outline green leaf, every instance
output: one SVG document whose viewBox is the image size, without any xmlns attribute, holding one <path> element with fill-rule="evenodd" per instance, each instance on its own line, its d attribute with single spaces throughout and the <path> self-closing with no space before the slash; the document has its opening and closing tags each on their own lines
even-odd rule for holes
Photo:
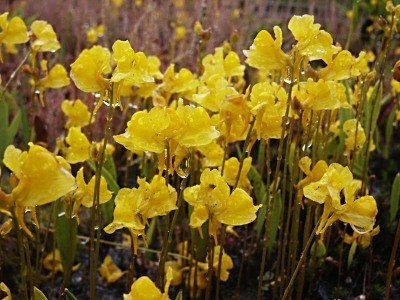
<svg viewBox="0 0 400 300">
<path fill-rule="evenodd" d="M 8 106 L 7 102 L 3 100 L 4 101 L 0 101 L 0 161 L 2 161 L 3 160 L 4 152 L 6 148 L 8 145 L 8 137 L 7 133 L 8 131 L 9 117 Z"/>
<path fill-rule="evenodd" d="M 175 299 L 176 300 L 183 300 L 183 295 L 182 290 L 180 290 Z"/>
<path fill-rule="evenodd" d="M 353 260 L 354 256 L 357 246 L 356 240 L 355 242 L 354 240 L 350 248 L 348 256 L 347 267 L 349 269 Z"/>
<path fill-rule="evenodd" d="M 310 251 L 311 255 L 316 257 L 317 258 L 321 258 L 325 257 L 327 251 L 322 239 L 317 239 L 319 240 L 315 241 L 311 247 Z"/>
<path fill-rule="evenodd" d="M 396 116 L 396 109 L 393 108 L 388 117 L 385 130 L 385 144 L 383 152 L 383 154 L 386 159 L 389 157 L 389 153 L 390 145 L 392 140 L 393 132 L 393 123 Z"/>
<path fill-rule="evenodd" d="M 374 132 L 377 125 L 377 121 L 381 110 L 381 104 L 383 93 L 382 83 L 380 83 L 377 89 L 375 97 L 377 98 L 375 99 L 374 100 L 373 96 L 371 96 L 371 100 L 376 102 L 374 103 L 374 107 L 372 107 L 372 115 L 371 132 Z"/>
<path fill-rule="evenodd" d="M 150 224 L 146 232 L 146 238 L 148 245 L 152 245 L 151 244 L 153 240 L 156 229 L 156 227 L 158 219 L 156 218 L 152 218 L 150 222 Z M 151 259 L 152 255 L 152 253 L 148 252 L 146 252 L 145 255 L 146 258 Z"/>
<path fill-rule="evenodd" d="M 49 299 L 44 295 L 45 294 L 41 291 L 36 287 L 34 287 L 34 299 L 37 300 L 45 300 Z"/>
<path fill-rule="evenodd" d="M 396 218 L 398 210 L 400 199 L 400 173 L 397 173 L 392 186 L 390 202 L 390 223 L 394 222 Z"/>
<path fill-rule="evenodd" d="M 265 215 L 267 207 L 267 193 L 266 188 L 259 173 L 256 168 L 252 166 L 249 171 L 248 176 L 253 186 L 253 192 L 254 192 L 257 204 L 262 204 L 262 206 L 259 210 L 257 214 L 257 223 L 256 227 L 257 231 L 257 235 L 259 238 L 263 230 L 263 227 L 265 219 Z"/>
<path fill-rule="evenodd" d="M 72 269 L 76 251 L 77 239 L 77 223 L 76 218 L 68 218 L 64 211 L 64 204 L 60 199 L 56 201 L 56 208 L 55 235 L 57 246 L 60 252 L 61 256 L 61 260 L 65 273 L 70 273 Z"/>
<path fill-rule="evenodd" d="M 114 162 L 112 156 L 108 156 L 103 166 L 102 171 L 102 175 L 106 180 L 109 188 L 113 193 L 112 199 L 101 205 L 103 216 L 103 220 L 106 225 L 112 222 L 114 207 L 114 199 L 120 188 L 116 180 L 116 170 Z M 88 165 L 93 169 L 91 170 L 96 171 L 96 167 L 95 163 L 91 160 L 88 161 Z"/>
<path fill-rule="evenodd" d="M 7 136 L 8 140 L 7 141 L 7 145 L 13 144 L 13 142 L 20 126 L 21 122 L 21 112 L 19 109 L 17 113 L 14 117 L 12 121 L 7 130 Z"/>
<path fill-rule="evenodd" d="M 77 300 L 77 299 L 67 288 L 63 291 L 65 292 L 66 300 Z"/>
<path fill-rule="evenodd" d="M 114 180 L 115 182 L 117 179 L 117 173 L 116 168 L 113 157 L 110 155 L 108 155 L 103 165 L 103 169 L 104 167 L 110 174 L 110 175 Z"/>
</svg>

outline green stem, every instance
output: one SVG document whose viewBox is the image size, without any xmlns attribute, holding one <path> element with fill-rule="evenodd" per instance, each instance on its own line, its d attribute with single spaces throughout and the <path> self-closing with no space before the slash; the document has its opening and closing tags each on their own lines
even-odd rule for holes
<svg viewBox="0 0 400 300">
<path fill-rule="evenodd" d="M 21 266 L 21 284 L 23 291 L 23 299 L 25 300 L 29 300 L 27 285 L 26 275 L 26 271 L 27 267 L 26 266 L 25 253 L 25 249 L 23 243 L 23 238 L 22 234 L 23 234 L 21 230 L 17 220 L 15 210 L 15 206 L 12 210 L 11 208 L 14 225 L 15 229 L 16 227 L 17 235 L 17 240 Z"/>
<path fill-rule="evenodd" d="M 113 86 L 112 84 L 110 96 L 108 112 L 104 132 L 104 138 L 103 143 L 100 150 L 98 159 L 96 164 L 95 181 L 94 194 L 93 201 L 93 205 L 91 209 L 91 219 L 90 242 L 90 299 L 92 300 L 96 299 L 96 279 L 97 271 L 98 259 L 101 231 L 100 224 L 101 226 L 100 217 L 100 187 L 102 170 L 104 162 L 107 143 L 111 130 L 111 124 L 112 116 L 114 108 L 113 103 Z"/>
<path fill-rule="evenodd" d="M 365 195 L 368 184 L 368 175 L 369 153 L 370 153 L 369 149 L 372 141 L 373 135 L 373 125 L 372 123 L 375 109 L 379 99 L 378 95 L 383 87 L 383 80 L 386 66 L 387 62 L 387 53 L 390 48 L 390 44 L 392 40 L 392 36 L 396 26 L 397 20 L 395 16 L 395 11 L 391 15 L 391 19 L 390 30 L 384 34 L 381 48 L 380 55 L 375 66 L 375 69 L 378 75 L 378 79 L 376 85 L 377 91 L 372 100 L 372 107 L 370 116 L 366 116 L 369 117 L 369 121 L 367 123 L 367 135 L 365 153 L 365 159 L 362 174 L 362 181 L 361 194 Z"/>
<path fill-rule="evenodd" d="M 0 95 L 0 101 L 2 100 L 7 89 L 10 84 L 24 64 L 29 57 L 29 56 L 31 53 L 30 49 L 17 67 L 12 73 L 10 76 L 10 77 L 3 88 Z"/>
<path fill-rule="evenodd" d="M 164 281 L 164 277 L 163 275 L 165 272 L 164 267 L 165 269 L 165 264 L 169 249 L 169 247 L 171 244 L 174 230 L 183 201 L 183 190 L 185 189 L 187 182 L 187 177 L 182 180 L 182 182 L 180 188 L 180 192 L 178 197 L 177 208 L 174 213 L 171 223 L 169 227 L 167 238 L 163 245 L 160 257 L 159 267 L 158 271 L 157 280 L 158 286 L 161 287 Z"/>
<path fill-rule="evenodd" d="M 235 186 L 234 184 L 233 189 L 234 191 L 237 187 L 239 183 L 240 178 L 242 169 L 243 169 L 244 160 L 246 156 L 246 152 L 249 144 L 250 143 L 251 135 L 255 122 L 255 118 L 251 121 L 250 125 L 244 144 L 242 153 L 241 154 L 239 166 L 237 176 L 236 174 Z M 218 300 L 220 295 L 220 280 L 221 268 L 223 252 L 223 247 L 225 243 L 226 229 L 226 225 L 222 223 L 221 236 L 220 247 L 220 251 L 218 257 L 218 264 L 216 290 L 216 299 Z M 225 151 L 224 152 L 224 159 L 223 163 L 225 163 Z M 221 175 L 223 175 L 223 168 L 221 171 Z M 227 146 L 225 149 L 226 150 Z"/>
<path fill-rule="evenodd" d="M 207 243 L 208 261 L 207 280 L 207 284 L 206 291 L 205 300 L 209 300 L 211 296 L 211 292 L 213 276 L 213 267 L 214 251 L 215 247 L 214 242 L 214 238 L 207 234 L 206 237 L 208 242 Z M 208 226 L 211 226 L 210 218 L 208 221 Z M 207 229 L 207 232 L 209 232 L 209 229 Z M 221 247 L 220 250 L 221 252 Z"/>
<path fill-rule="evenodd" d="M 390 290 L 392 277 L 393 269 L 395 265 L 395 262 L 397 250 L 399 245 L 400 237 L 400 219 L 398 219 L 398 221 L 396 233 L 394 242 L 392 248 L 390 259 L 388 264 L 388 268 L 387 272 L 385 290 L 385 300 L 389 300 L 390 298 Z"/>
<path fill-rule="evenodd" d="M 295 280 L 300 269 L 304 263 L 309 249 L 311 245 L 311 243 L 317 230 L 319 223 L 319 221 L 314 228 L 304 248 L 300 257 L 300 259 L 292 275 L 289 283 L 285 290 L 282 300 L 286 300 L 288 299 Z"/>
<path fill-rule="evenodd" d="M 358 18 L 359 6 L 360 0 L 353 0 L 352 13 L 353 13 L 352 20 L 346 43 L 345 48 L 347 51 L 350 47 L 350 46 L 354 31 L 356 27 L 358 22 Z"/>
<path fill-rule="evenodd" d="M 282 120 L 282 130 L 280 139 L 278 147 L 278 153 L 277 162 L 274 175 L 274 180 L 273 184 L 272 191 L 270 198 L 267 202 L 268 204 L 265 216 L 265 224 L 264 241 L 258 282 L 257 296 L 257 300 L 261 300 L 262 296 L 262 289 L 264 273 L 266 261 L 268 243 L 269 237 L 269 233 L 268 229 L 271 216 L 272 209 L 274 202 L 275 195 L 277 191 L 278 185 L 278 177 L 280 169 L 282 158 L 284 139 L 286 132 L 286 125 L 289 118 L 289 111 L 291 103 L 291 98 L 294 78 L 292 69 L 290 73 L 291 75 L 287 102 L 285 114 Z M 268 193 L 267 197 L 270 195 Z"/>
<path fill-rule="evenodd" d="M 29 287 L 29 293 L 31 296 L 31 298 L 35 298 L 31 295 L 34 295 L 34 289 L 33 280 L 32 267 L 30 255 L 31 255 L 30 251 L 29 242 L 26 236 L 23 236 L 23 241 L 25 249 L 26 260 L 27 272 Z"/>
</svg>

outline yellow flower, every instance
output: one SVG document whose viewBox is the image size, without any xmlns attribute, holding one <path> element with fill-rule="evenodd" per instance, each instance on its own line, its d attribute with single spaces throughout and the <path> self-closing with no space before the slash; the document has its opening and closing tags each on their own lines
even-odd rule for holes
<svg viewBox="0 0 400 300">
<path fill-rule="evenodd" d="M 306 56 L 310 61 L 322 59 L 324 62 L 329 63 L 331 60 L 333 55 L 340 51 L 340 47 L 333 46 L 333 40 L 330 34 L 324 30 L 320 30 L 321 24 L 314 24 L 314 16 L 308 15 L 304 15 L 302 16 L 293 16 L 288 23 L 288 27 L 297 41 L 296 49 L 302 56 Z"/>
<path fill-rule="evenodd" d="M 63 272 L 63 268 L 61 260 L 61 255 L 59 250 L 57 249 L 56 249 L 52 252 L 51 252 L 48 254 L 46 256 L 43 260 L 43 265 L 45 269 L 51 272 L 51 275 L 53 275 L 57 273 L 58 272 Z"/>
<path fill-rule="evenodd" d="M 99 24 L 101 25 L 90 27 L 86 32 L 86 37 L 88 42 L 92 44 L 96 43 L 99 40 L 97 39 L 104 36 L 105 28 L 106 27 L 102 24 Z"/>
<path fill-rule="evenodd" d="M 100 274 L 103 279 L 108 283 L 112 283 L 118 281 L 126 272 L 127 271 L 122 272 L 120 268 L 114 263 L 111 256 L 107 255 L 104 260 L 99 269 Z"/>
<path fill-rule="evenodd" d="M 319 181 L 328 169 L 328 166 L 326 162 L 322 160 L 318 161 L 311 170 L 311 160 L 309 157 L 305 156 L 299 160 L 299 167 L 306 175 L 306 177 L 301 180 L 295 187 L 301 189 L 307 185 L 308 185 L 313 182 Z"/>
<path fill-rule="evenodd" d="M 7 21 L 8 15 L 8 11 L 0 15 L 0 27 L 2 31 L 0 33 L 0 47 L 2 43 L 9 46 L 16 44 L 21 44 L 27 42 L 29 38 L 26 26 L 23 20 L 19 17 L 14 17 L 9 21 Z M 0 62 L 2 62 L 2 56 L 0 50 Z"/>
<path fill-rule="evenodd" d="M 60 64 L 56 64 L 53 68 L 51 68 L 47 75 L 44 78 L 40 79 L 39 86 L 44 89 L 52 88 L 54 89 L 64 87 L 70 84 L 70 81 L 68 77 L 67 72 L 64 67 Z"/>
<path fill-rule="evenodd" d="M 341 164 L 333 163 L 328 167 L 326 171 L 323 175 L 320 180 L 311 182 L 311 183 L 304 187 L 304 196 L 318 203 L 323 203 L 328 200 L 331 200 L 332 204 L 335 209 L 339 209 L 341 204 L 341 198 L 340 194 L 344 187 L 353 181 L 353 176 L 348 167 L 343 167 Z"/>
<path fill-rule="evenodd" d="M 202 61 L 202 64 L 204 68 L 204 72 L 201 78 L 202 81 L 208 81 L 209 77 L 215 74 L 219 74 L 220 75 L 229 81 L 233 76 L 243 77 L 245 68 L 244 66 L 240 64 L 240 60 L 238 55 L 234 52 L 230 50 L 224 59 L 224 51 L 223 47 L 215 48 L 215 55 L 210 54 L 204 57 Z"/>
<path fill-rule="evenodd" d="M 269 32 L 265 30 L 261 30 L 257 35 L 254 41 L 249 50 L 243 51 L 245 56 L 247 57 L 246 62 L 247 64 L 264 72 L 268 72 L 272 70 L 284 70 L 287 65 L 288 57 L 281 49 L 283 37 L 282 39 L 282 30 L 276 25 L 273 29 L 276 39 L 274 40 Z"/>
<path fill-rule="evenodd" d="M 215 140 L 210 143 L 206 145 L 202 146 L 198 146 L 197 148 L 204 157 L 201 160 L 203 168 L 212 167 L 217 167 L 221 165 L 222 163 L 224 152 L 223 148 L 222 148 Z"/>
<path fill-rule="evenodd" d="M 344 50 L 339 52 L 329 64 L 324 68 L 319 71 L 319 77 L 325 80 L 343 80 L 360 75 L 361 73 L 356 64 L 356 60 L 348 50 Z"/>
<path fill-rule="evenodd" d="M 12 300 L 12 295 L 10 290 L 4 282 L 1 282 L 0 285 L 0 290 L 2 291 L 7 295 L 1 300 Z"/>
<path fill-rule="evenodd" d="M 73 164 L 86 161 L 90 158 L 90 148 L 91 144 L 85 135 L 81 131 L 81 127 L 70 127 L 68 134 L 65 140 L 71 146 L 66 149 L 66 159 L 69 163 Z"/>
<path fill-rule="evenodd" d="M 230 256 L 222 249 L 223 252 L 222 257 L 221 263 L 220 280 L 225 281 L 227 281 L 229 277 L 229 270 L 233 268 L 233 262 Z M 216 246 L 214 249 L 213 264 L 214 274 L 218 274 L 219 264 L 219 257 L 221 249 L 221 246 Z M 203 267 L 206 271 L 208 268 L 209 255 L 208 257 L 207 255 L 206 264 L 198 263 L 200 267 Z"/>
<path fill-rule="evenodd" d="M 143 52 L 137 52 L 135 53 L 130 44 L 129 41 L 124 41 L 118 40 L 112 45 L 113 53 L 113 58 L 117 64 L 111 78 L 111 82 L 121 83 L 128 86 L 139 86 L 144 83 L 154 82 L 154 79 L 152 75 L 153 68 L 150 64 L 149 60 Z"/>
<path fill-rule="evenodd" d="M 254 206 L 252 199 L 244 190 L 237 188 L 231 193 L 228 185 L 218 170 L 205 169 L 202 173 L 200 179 L 200 185 L 187 188 L 184 191 L 184 199 L 191 205 L 195 207 L 190 218 L 190 226 L 196 228 L 201 227 L 204 222 L 210 219 L 209 228 L 210 235 L 216 238 L 218 225 L 221 223 L 228 225 L 245 225 L 255 220 L 257 211 L 261 205 Z"/>
<path fill-rule="evenodd" d="M 184 39 L 186 35 L 187 30 L 186 30 L 185 26 L 181 25 L 180 25 L 175 28 L 175 40 L 180 41 Z"/>
<path fill-rule="evenodd" d="M 70 173 L 70 168 L 67 162 L 61 157 L 56 157 L 43 147 L 29 143 L 29 150 L 23 152 L 12 145 L 8 146 L 4 154 L 4 163 L 14 174 L 19 180 L 17 185 L 12 191 L 12 196 L 17 206 L 28 207 L 33 207 L 46 204 L 54 201 L 72 191 L 76 188 L 74 177 Z"/>
<path fill-rule="evenodd" d="M 5 236 L 12 230 L 13 226 L 13 221 L 11 218 L 4 221 L 5 222 L 0 225 L 0 237 L 3 238 Z M 5 211 L 0 210 L 2 213 L 6 213 L 7 212 L 3 212 Z"/>
<path fill-rule="evenodd" d="M 369 195 L 356 199 L 356 192 L 361 188 L 361 182 L 357 180 L 353 180 L 353 177 L 349 169 L 338 164 L 334 163 L 330 165 L 325 173 L 319 181 L 311 183 L 303 188 L 303 192 L 305 197 L 318 203 L 324 203 L 324 208 L 320 223 L 317 229 L 317 234 L 324 233 L 327 228 L 337 220 L 350 224 L 355 230 L 365 232 L 372 230 L 377 212 L 377 207 L 375 199 Z M 342 190 L 345 198 L 345 204 L 342 204 L 341 197 Z"/>
<path fill-rule="evenodd" d="M 83 171 L 83 166 L 78 171 L 76 178 L 77 188 L 75 192 L 75 206 L 76 212 L 79 208 L 81 204 L 82 205 L 88 208 L 93 206 L 94 197 L 95 179 L 94 175 L 88 183 L 85 182 Z M 102 176 L 100 180 L 100 185 L 99 204 L 102 204 L 110 200 L 113 194 L 108 190 L 106 179 Z"/>
<path fill-rule="evenodd" d="M 70 76 L 71 78 L 79 89 L 85 92 L 101 93 L 104 96 L 109 86 L 109 81 L 103 76 L 111 73 L 111 68 L 110 63 L 111 55 L 108 49 L 100 46 L 93 46 L 92 48 L 83 50 L 75 61 L 75 62 L 71 64 L 71 69 Z"/>
<path fill-rule="evenodd" d="M 176 138 L 176 142 L 180 145 L 184 147 L 193 147 L 205 145 L 209 144 L 219 136 L 219 132 L 211 124 L 211 120 L 207 112 L 203 108 L 199 107 L 194 108 L 191 106 L 186 105 L 186 106 L 179 104 L 176 110 L 177 115 L 180 120 L 181 128 L 179 128 L 178 135 Z"/>
<path fill-rule="evenodd" d="M 54 201 L 70 192 L 76 188 L 74 177 L 70 173 L 70 166 L 61 156 L 55 156 L 44 148 L 29 142 L 30 151 L 22 151 L 11 145 L 6 148 L 4 155 L 3 163 L 13 172 L 14 176 L 12 182 L 13 189 L 10 195 L 6 194 L 0 190 L 0 211 L 8 213 L 12 207 L 15 207 L 15 212 L 17 221 L 20 227 L 24 230 L 26 234 L 32 237 L 32 233 L 25 224 L 24 216 L 26 208 L 30 209 L 32 221 L 39 227 L 39 224 L 36 215 L 36 206 L 43 205 Z"/>
<path fill-rule="evenodd" d="M 128 123 L 125 134 L 114 136 L 114 139 L 132 152 L 143 151 L 148 151 L 158 153 L 163 153 L 169 140 L 175 140 L 180 146 L 188 147 L 206 145 L 216 138 L 219 134 L 211 124 L 211 120 L 205 110 L 201 108 L 194 108 L 190 106 L 179 105 L 176 111 L 171 108 L 154 107 L 149 112 L 145 111 L 136 112 Z"/>
<path fill-rule="evenodd" d="M 343 131 L 344 131 L 346 135 L 345 144 L 346 149 L 345 150 L 346 155 L 350 157 L 350 154 L 354 151 L 361 149 L 364 144 L 366 140 L 366 136 L 364 130 L 361 125 L 360 122 L 355 119 L 348 119 L 343 125 Z"/>
<path fill-rule="evenodd" d="M 143 276 L 139 278 L 132 284 L 130 294 L 124 294 L 123 297 L 124 300 L 169 300 L 168 293 L 169 288 L 172 277 L 172 270 L 168 269 L 166 277 L 166 281 L 164 289 L 164 294 L 158 289 L 148 276 Z"/>
<path fill-rule="evenodd" d="M 400 82 L 393 79 L 390 82 L 392 88 L 391 91 L 393 95 L 395 95 L 400 94 Z"/>
<path fill-rule="evenodd" d="M 325 81 L 321 79 L 315 82 L 310 78 L 306 82 L 302 82 L 297 85 L 293 88 L 293 96 L 297 98 L 304 109 L 310 109 L 315 111 L 324 110 L 331 110 L 336 109 L 341 107 L 346 108 L 352 107 L 347 103 L 344 85 L 338 82 L 332 81 Z"/>
<path fill-rule="evenodd" d="M 352 237 L 346 233 L 344 238 L 344 242 L 348 244 L 356 243 L 362 247 L 362 248 L 366 248 L 370 246 L 372 238 L 378 234 L 379 234 L 380 230 L 380 226 L 379 225 L 370 231 L 365 233 L 361 233 L 356 231 L 353 231 Z"/>
<path fill-rule="evenodd" d="M 238 175 L 240 162 L 236 157 L 232 157 L 225 161 L 225 167 L 223 176 L 226 181 L 231 187 L 235 186 L 237 175 Z M 250 170 L 252 161 L 252 157 L 248 157 L 244 159 L 244 160 L 237 187 L 241 188 L 247 192 L 251 191 L 252 187 L 247 175 Z"/>
<path fill-rule="evenodd" d="M 166 141 L 176 136 L 181 124 L 177 124 L 178 119 L 176 113 L 173 109 L 168 108 L 154 107 L 148 112 L 147 110 L 136 112 L 128 123 L 125 133 L 120 135 L 114 136 L 115 141 L 123 145 L 124 147 L 133 152 L 142 151 L 146 151 L 158 153 L 162 153 L 166 146 Z"/>
<path fill-rule="evenodd" d="M 262 82 L 253 86 L 250 96 L 251 103 L 250 104 L 252 114 L 256 116 L 255 124 L 255 128 L 257 132 L 257 139 L 272 139 L 270 138 L 281 139 L 282 127 L 282 119 L 285 114 L 287 99 L 288 97 L 283 87 L 282 87 L 275 83 Z"/>
<path fill-rule="evenodd" d="M 64 113 L 68 118 L 68 119 L 65 126 L 66 128 L 75 127 L 83 127 L 88 125 L 89 123 L 90 117 L 91 115 L 86 104 L 85 104 L 79 99 L 78 99 L 74 101 L 72 100 L 64 100 L 62 103 L 61 108 Z M 93 119 L 92 122 L 94 121 Z"/>
<path fill-rule="evenodd" d="M 124 2 L 124 0 L 112 0 L 112 3 L 118 8 L 122 6 Z"/>
<path fill-rule="evenodd" d="M 245 140 L 248 131 L 250 126 L 251 114 L 249 104 L 247 100 L 248 98 L 248 93 L 245 94 L 247 95 L 239 94 L 227 97 L 220 105 L 220 108 L 218 129 L 224 137 L 225 141 L 228 143 L 230 143 L 241 140 Z"/>
<path fill-rule="evenodd" d="M 171 64 L 167 69 L 164 74 L 162 86 L 162 89 L 171 94 L 175 93 L 182 97 L 185 97 L 191 100 L 191 96 L 195 91 L 198 85 L 198 81 L 192 73 L 188 69 L 184 68 L 180 69 L 178 73 L 175 73 L 174 68 L 174 64 Z"/>
<path fill-rule="evenodd" d="M 181 284 L 183 280 L 183 274 L 184 268 L 182 268 L 182 264 L 178 261 L 166 261 L 165 264 L 165 271 L 166 271 L 170 268 L 172 271 L 172 275 L 171 286 L 176 286 Z"/>
<path fill-rule="evenodd" d="M 119 229 L 125 227 L 130 230 L 134 243 L 134 253 L 137 254 L 137 237 L 144 234 L 144 229 L 148 219 L 158 216 L 165 215 L 169 212 L 176 209 L 177 191 L 170 185 L 167 186 L 164 178 L 158 175 L 155 175 L 150 183 L 146 183 L 145 179 L 138 178 L 139 187 L 131 189 L 125 188 L 120 189 L 115 199 L 114 221 L 103 230 L 110 234 Z"/>
<path fill-rule="evenodd" d="M 8 43 L 4 43 L 6 53 L 12 54 L 14 55 L 18 53 L 18 49 L 16 48 L 15 44 Z"/>
<path fill-rule="evenodd" d="M 333 133 L 334 136 L 337 137 L 340 135 L 340 120 L 338 120 L 336 121 L 330 125 L 329 130 L 329 132 Z"/>
<path fill-rule="evenodd" d="M 32 23 L 31 28 L 33 39 L 31 43 L 31 47 L 34 52 L 46 52 L 51 51 L 53 52 L 57 50 L 61 47 L 56 35 L 54 31 L 52 26 L 45 21 L 37 20 Z"/>
<path fill-rule="evenodd" d="M 214 74 L 207 79 L 204 83 L 204 85 L 200 85 L 197 94 L 194 94 L 192 101 L 199 104 L 205 108 L 214 112 L 218 112 L 223 101 L 229 96 L 237 95 L 238 93 L 228 82 L 224 77 L 219 74 Z"/>
<path fill-rule="evenodd" d="M 196 273 L 195 268 L 191 268 L 190 271 L 190 275 L 185 277 L 185 284 L 190 287 L 190 298 L 195 299 L 200 297 L 202 290 L 206 289 L 207 285 L 207 279 L 206 274 L 207 276 L 207 271 L 198 269 Z M 195 291 L 195 285 L 196 287 L 196 294 L 194 293 Z"/>
</svg>

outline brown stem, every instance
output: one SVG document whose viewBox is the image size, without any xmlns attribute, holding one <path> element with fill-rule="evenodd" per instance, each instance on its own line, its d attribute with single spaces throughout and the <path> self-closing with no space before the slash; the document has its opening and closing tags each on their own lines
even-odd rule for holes
<svg viewBox="0 0 400 300">
<path fill-rule="evenodd" d="M 387 275 L 386 279 L 385 294 L 385 300 L 389 300 L 390 298 L 390 291 L 392 276 L 393 270 L 395 263 L 396 255 L 399 244 L 400 238 L 400 219 L 398 219 L 398 221 L 396 233 L 394 242 L 392 248 L 390 259 L 388 265 Z"/>
</svg>

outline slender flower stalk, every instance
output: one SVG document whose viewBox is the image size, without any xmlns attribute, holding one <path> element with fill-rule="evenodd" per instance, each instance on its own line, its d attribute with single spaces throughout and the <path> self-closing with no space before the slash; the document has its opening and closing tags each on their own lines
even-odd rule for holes
<svg viewBox="0 0 400 300">
<path fill-rule="evenodd" d="M 105 159 L 106 148 L 108 139 L 111 133 L 111 124 L 113 112 L 114 111 L 113 98 L 114 89 L 112 84 L 111 88 L 109 101 L 108 106 L 108 112 L 105 126 L 104 131 L 104 138 L 103 143 L 98 154 L 98 158 L 96 162 L 95 182 L 93 202 L 93 205 L 91 209 L 91 220 L 90 243 L 90 299 L 96 299 L 96 279 L 98 260 L 99 249 L 101 232 L 101 222 L 100 199 L 100 184 L 102 176 L 102 170 Z"/>
<path fill-rule="evenodd" d="M 396 232 L 395 237 L 395 239 L 393 243 L 390 258 L 388 264 L 386 280 L 385 291 L 385 295 L 384 300 L 389 300 L 390 298 L 391 285 L 392 279 L 393 271 L 395 264 L 396 259 L 396 255 L 400 240 L 400 219 L 398 219 Z"/>
<path fill-rule="evenodd" d="M 244 144 L 242 154 L 241 154 L 239 166 L 238 171 L 233 189 L 234 190 L 237 188 L 241 174 L 243 168 L 244 160 L 250 153 L 247 153 L 249 144 L 250 142 L 251 136 L 255 122 L 255 117 L 251 122 L 249 128 Z M 216 299 L 218 300 L 220 296 L 220 280 L 222 261 L 223 252 L 222 250 L 219 252 L 218 261 L 217 279 L 216 288 Z M 225 245 L 226 230 L 226 226 L 227 225 L 223 224 L 221 230 L 221 236 L 220 245 L 221 249 L 223 249 L 224 243 Z M 221 170 L 221 177 L 223 174 L 223 169 L 225 161 L 225 155 L 224 157 L 223 164 Z"/>
<path fill-rule="evenodd" d="M 289 282 L 289 283 L 285 290 L 282 300 L 286 300 L 289 299 L 290 293 L 293 286 L 296 278 L 301 266 L 303 265 L 307 256 L 308 251 L 311 245 L 311 243 L 314 237 L 316 232 L 319 225 L 319 221 L 314 228 L 303 250 L 299 260 Z"/>
<path fill-rule="evenodd" d="M 257 300 L 260 300 L 262 297 L 262 289 L 264 273 L 266 262 L 268 239 L 269 241 L 269 225 L 271 217 L 272 209 L 274 202 L 275 195 L 278 189 L 278 180 L 283 153 L 283 149 L 284 139 L 286 132 L 286 125 L 288 121 L 289 117 L 289 112 L 291 101 L 292 90 L 294 83 L 293 68 L 290 72 L 288 99 L 287 101 L 285 114 L 282 120 L 282 125 L 281 137 L 279 141 L 277 162 L 274 175 L 274 180 L 271 192 L 271 195 L 267 195 L 268 199 L 267 200 L 267 208 L 265 218 L 265 223 L 264 241 L 259 275 L 258 282 L 257 296 Z"/>
</svg>

